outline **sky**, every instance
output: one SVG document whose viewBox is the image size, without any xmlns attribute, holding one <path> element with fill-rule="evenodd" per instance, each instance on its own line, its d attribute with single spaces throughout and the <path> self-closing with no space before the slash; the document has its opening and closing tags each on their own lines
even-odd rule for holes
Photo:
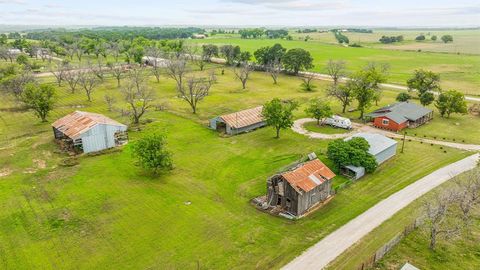
<svg viewBox="0 0 480 270">
<path fill-rule="evenodd" d="M 119 26 L 128 25 L 134 26 L 153 25 L 157 26 L 176 25 L 191 25 L 206 26 L 210 25 L 241 26 L 356 26 L 399 27 L 453 27 L 480 26 L 480 0 L 327 0 L 167 0 L 115 0 L 66 0 L 62 1 L 40 0 L 0 0 L 0 24 L 19 25 L 97 25 Z"/>
</svg>

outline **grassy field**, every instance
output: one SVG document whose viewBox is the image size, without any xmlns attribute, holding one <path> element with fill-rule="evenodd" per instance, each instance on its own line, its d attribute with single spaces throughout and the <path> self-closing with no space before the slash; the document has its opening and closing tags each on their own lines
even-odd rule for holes
<svg viewBox="0 0 480 270">
<path fill-rule="evenodd" d="M 340 128 L 336 128 L 328 125 L 320 126 L 315 122 L 309 122 L 305 124 L 304 123 L 304 128 L 310 131 L 315 132 L 326 134 L 340 134 L 349 132 L 348 130 Z"/>
<path fill-rule="evenodd" d="M 344 33 L 349 39 L 351 44 L 356 43 L 368 47 L 373 47 L 400 50 L 408 50 L 415 51 L 419 50 L 431 52 L 457 53 L 464 54 L 480 54 L 480 29 L 452 29 L 446 30 L 424 29 L 397 30 L 379 29 L 373 29 L 373 33 L 362 33 L 348 32 Z M 292 33 L 291 34 L 295 40 L 304 40 L 307 35 L 314 41 L 325 43 L 336 44 L 338 43 L 332 32 L 306 33 Z M 385 44 L 380 43 L 379 40 L 382 36 L 399 36 L 404 35 L 404 41 L 399 43 Z M 441 36 L 449 34 L 454 38 L 454 42 L 445 44 L 440 40 Z M 420 43 L 414 40 L 420 34 L 426 35 L 426 40 Z M 437 40 L 432 42 L 431 38 L 433 35 L 437 35 Z"/>
<path fill-rule="evenodd" d="M 445 153 L 439 147 L 409 142 L 406 149 L 413 149 L 397 156 L 372 174 L 340 192 L 328 205 L 304 219 L 293 222 L 258 212 L 248 203 L 251 198 L 265 193 L 265 178 L 314 150 L 326 164 L 332 165 L 325 156 L 327 141 L 309 139 L 289 130 L 282 132 L 280 140 L 274 139 L 274 131 L 269 127 L 234 137 L 223 138 L 206 127 L 207 119 L 219 114 L 262 104 L 273 97 L 294 98 L 304 104 L 309 98 L 324 95 L 322 91 L 308 92 L 301 91 L 299 78 L 282 76 L 277 86 L 263 73 L 254 73 L 247 89 L 243 91 L 231 72 L 227 71 L 212 88 L 211 94 L 199 106 L 199 113 L 193 116 L 185 103 L 176 98 L 173 82 L 164 76 L 158 85 L 151 78 L 150 86 L 156 90 L 158 103 L 165 106 L 166 110 L 149 112 L 145 117 L 153 121 L 140 131 L 130 131 L 130 139 L 134 140 L 146 132 L 166 132 L 176 168 L 158 178 L 153 178 L 135 167 L 128 146 L 103 155 L 79 157 L 79 165 L 71 167 L 58 166 L 66 155 L 59 153 L 53 141 L 49 123 L 41 123 L 29 112 L 15 109 L 19 106 L 10 100 L 1 104 L 0 147 L 0 198 L 3 206 L 0 210 L 0 263 L 3 268 L 28 269 L 36 268 L 49 269 L 120 269 L 135 268 L 190 269 L 199 266 L 204 269 L 263 269 L 278 268 L 326 235 L 384 198 L 434 170 L 466 156 L 466 152 L 450 149 Z M 115 112 L 108 112 L 102 97 L 107 93 L 117 97 L 116 108 L 124 106 L 114 82 L 109 79 L 93 93 L 93 102 L 87 102 L 84 93 L 69 94 L 65 87 L 59 88 L 59 101 L 49 119 L 52 120 L 76 109 L 103 113 L 123 122 L 129 121 Z M 396 93 L 385 92 L 381 105 L 392 101 Z M 297 111 L 296 118 L 304 117 L 303 106 Z M 326 86 L 326 82 L 317 82 L 320 90 Z M 339 105 L 334 103 L 334 110 L 339 111 Z"/>
<path fill-rule="evenodd" d="M 466 234 L 461 237 L 447 240 L 443 239 L 439 240 L 437 250 L 433 252 L 428 248 L 429 240 L 426 232 L 420 228 L 414 231 L 400 242 L 400 243 L 382 259 L 374 269 L 399 269 L 405 262 L 409 262 L 421 269 L 478 269 L 480 265 L 480 256 L 478 244 L 478 237 L 480 233 L 480 220 L 474 219 L 471 229 L 471 233 Z M 434 191 L 428 193 L 397 213 L 390 219 L 378 227 L 340 256 L 330 265 L 328 269 L 356 269 L 369 257 L 373 255 L 377 249 L 381 248 L 383 245 L 402 231 L 404 227 L 413 223 L 415 218 L 421 214 L 422 203 L 439 190 L 453 186 L 453 182 L 448 182 L 443 184 Z"/>
<path fill-rule="evenodd" d="M 474 95 L 480 95 L 480 55 L 461 55 L 441 53 L 418 52 L 414 52 L 373 48 L 353 48 L 313 41 L 307 42 L 295 40 L 291 41 L 282 40 L 262 39 L 218 38 L 219 39 L 212 38 L 205 40 L 192 40 L 188 42 L 200 43 L 231 44 L 239 45 L 242 50 L 246 50 L 252 52 L 263 46 L 270 46 L 276 43 L 280 43 L 287 48 L 293 48 L 300 47 L 309 51 L 314 59 L 314 71 L 325 72 L 325 64 L 329 59 L 340 60 L 345 60 L 350 73 L 356 71 L 370 62 L 386 63 L 390 65 L 389 82 L 405 85 L 407 79 L 411 77 L 415 69 L 421 68 L 433 71 L 439 73 L 442 81 L 441 86 L 446 89 L 456 89 L 464 93 Z"/>
</svg>

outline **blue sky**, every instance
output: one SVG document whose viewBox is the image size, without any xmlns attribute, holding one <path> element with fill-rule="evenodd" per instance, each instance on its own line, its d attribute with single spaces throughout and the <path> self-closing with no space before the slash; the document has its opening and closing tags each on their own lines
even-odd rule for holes
<svg viewBox="0 0 480 270">
<path fill-rule="evenodd" d="M 161 0 L 120 0 L 114 1 L 90 0 L 66 1 L 32 0 L 0 0 L 0 24 L 73 25 L 236 25 L 240 26 L 267 25 L 290 26 L 316 26 L 349 25 L 372 26 L 432 26 L 436 27 L 447 26 L 480 26 L 480 0 L 385 0 L 381 1 L 377 0 L 266 0 L 171 0 L 167 1 Z"/>
</svg>

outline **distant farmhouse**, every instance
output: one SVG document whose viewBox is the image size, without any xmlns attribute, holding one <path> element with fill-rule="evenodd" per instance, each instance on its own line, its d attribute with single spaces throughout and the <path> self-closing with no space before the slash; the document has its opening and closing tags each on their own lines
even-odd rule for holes
<svg viewBox="0 0 480 270">
<path fill-rule="evenodd" d="M 300 217 L 305 214 L 311 209 L 328 199 L 331 195 L 332 179 L 336 176 L 327 166 L 317 159 L 313 159 L 304 163 L 302 163 L 287 171 L 270 177 L 267 181 L 267 201 L 268 207 L 279 208 L 279 211 L 283 211 L 295 217 Z"/>
<path fill-rule="evenodd" d="M 373 119 L 373 125 L 378 128 L 395 131 L 399 131 L 403 129 L 408 127 L 413 128 L 417 127 L 429 121 L 433 118 L 433 111 L 427 108 L 421 106 L 414 103 L 406 102 L 400 102 L 379 109 L 365 116 Z"/>
<path fill-rule="evenodd" d="M 233 135 L 241 133 L 246 132 L 262 127 L 266 125 L 262 115 L 262 110 L 263 106 L 259 106 L 251 109 L 244 110 L 237 112 L 216 117 L 210 120 L 210 128 L 227 134 L 229 135 Z"/>
<path fill-rule="evenodd" d="M 127 126 L 100 114 L 79 111 L 75 111 L 68 115 L 59 119 L 52 124 L 55 139 L 61 142 L 66 149 L 71 150 L 79 150 L 85 153 L 95 152 L 125 144 L 128 140 L 127 131 Z"/>
<path fill-rule="evenodd" d="M 347 141 L 355 137 L 360 137 L 365 139 L 369 143 L 370 147 L 368 153 L 374 156 L 378 165 L 379 165 L 396 155 L 397 146 L 398 142 L 394 140 L 379 134 L 369 133 L 357 133 L 345 139 Z M 349 165 L 342 168 L 342 173 L 350 177 L 355 180 L 361 178 L 365 173 L 365 168 L 361 167 L 357 167 L 352 165 Z"/>
</svg>

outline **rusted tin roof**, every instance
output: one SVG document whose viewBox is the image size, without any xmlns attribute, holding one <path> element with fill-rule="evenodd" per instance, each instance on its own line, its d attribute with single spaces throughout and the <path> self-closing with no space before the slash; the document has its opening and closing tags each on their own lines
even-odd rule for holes
<svg viewBox="0 0 480 270">
<path fill-rule="evenodd" d="M 318 159 L 315 159 L 304 163 L 300 166 L 291 171 L 286 172 L 281 175 L 290 183 L 290 185 L 297 190 L 300 189 L 306 192 L 311 190 L 320 185 L 326 181 L 331 179 L 336 176 L 329 168 Z"/>
<path fill-rule="evenodd" d="M 252 125 L 258 123 L 263 122 L 264 120 L 262 114 L 261 115 L 263 106 L 259 106 L 251 109 L 244 110 L 237 112 L 225 115 L 220 116 L 225 122 L 233 128 L 240 128 Z"/>
<path fill-rule="evenodd" d="M 72 139 L 76 139 L 83 133 L 87 131 L 93 127 L 98 124 L 105 124 L 119 126 L 126 126 L 118 122 L 103 115 L 94 113 L 79 111 L 75 111 L 59 119 L 52 124 L 52 126 L 60 131 L 68 137 Z"/>
</svg>

